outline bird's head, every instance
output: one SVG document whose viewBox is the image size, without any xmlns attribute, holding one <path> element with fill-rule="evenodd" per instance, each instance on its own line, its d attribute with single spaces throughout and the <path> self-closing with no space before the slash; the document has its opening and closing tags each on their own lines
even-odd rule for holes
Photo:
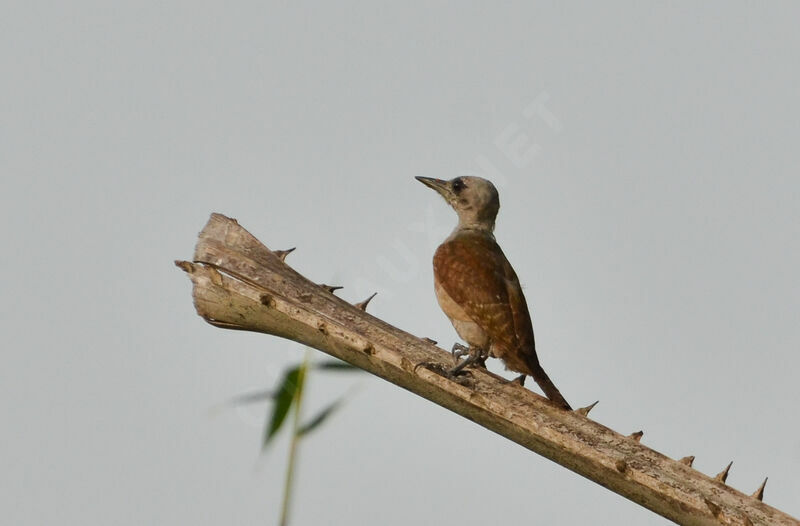
<svg viewBox="0 0 800 526">
<path fill-rule="evenodd" d="M 499 209 L 499 195 L 494 185 L 488 180 L 473 176 L 462 176 L 450 180 L 446 180 L 424 177 L 416 177 L 416 179 L 439 193 L 454 209 L 457 213 L 459 218 L 459 228 L 475 228 L 487 230 L 491 232 L 494 228 L 495 219 Z"/>
</svg>

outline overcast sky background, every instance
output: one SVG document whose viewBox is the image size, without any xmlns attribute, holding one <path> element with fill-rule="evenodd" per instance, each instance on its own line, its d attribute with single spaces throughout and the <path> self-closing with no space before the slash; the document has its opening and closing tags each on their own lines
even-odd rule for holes
<svg viewBox="0 0 800 526">
<path fill-rule="evenodd" d="M 284 368 L 302 359 L 300 346 L 269 336 L 218 330 L 193 313 L 190 282 L 171 262 L 191 258 L 197 234 L 213 210 L 236 218 L 271 248 L 299 247 L 288 262 L 311 280 L 344 285 L 340 295 L 355 302 L 378 290 L 370 312 L 407 331 L 451 345 L 457 336 L 434 300 L 430 258 L 456 220 L 439 197 L 412 178 L 482 174 L 496 181 L 502 198 L 496 235 L 527 289 L 542 363 L 569 401 L 577 406 L 600 400 L 591 417 L 625 434 L 644 429 L 643 443 L 673 458 L 696 455 L 695 468 L 712 476 L 734 459 L 728 483 L 749 495 L 768 474 L 765 502 L 800 517 L 800 421 L 798 417 L 800 220 L 798 216 L 800 130 L 798 4 L 602 2 L 553 5 L 424 2 L 391 5 L 345 2 L 306 6 L 269 2 L 11 2 L 0 21 L 0 211 L 3 221 L 0 398 L 2 425 L 0 504 L 5 524 L 245 524 L 277 524 L 288 441 L 281 438 L 264 458 L 258 453 L 267 406 L 214 410 L 236 394 L 271 387 Z M 367 374 L 331 376 L 311 376 L 307 416 L 350 388 L 356 391 L 342 411 L 302 444 L 292 524 L 667 524 L 666 520 L 462 418 Z"/>
</svg>

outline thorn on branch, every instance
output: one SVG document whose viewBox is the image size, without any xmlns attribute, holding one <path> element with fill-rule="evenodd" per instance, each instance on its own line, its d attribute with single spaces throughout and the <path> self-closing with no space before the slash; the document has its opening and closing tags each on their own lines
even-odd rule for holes
<svg viewBox="0 0 800 526">
<path fill-rule="evenodd" d="M 190 262 L 182 260 L 175 260 L 174 263 L 175 265 L 184 271 L 190 274 L 192 274 L 193 273 L 195 269 L 194 265 Z"/>
<path fill-rule="evenodd" d="M 281 261 L 285 261 L 286 257 L 292 252 L 296 249 L 296 247 L 292 247 L 292 248 L 284 250 L 277 250 L 273 251 L 273 254 L 277 256 Z"/>
<path fill-rule="evenodd" d="M 725 468 L 724 470 L 719 473 L 715 476 L 715 480 L 725 483 L 727 479 L 728 475 L 728 474 L 733 462 L 731 461 Z"/>
<path fill-rule="evenodd" d="M 760 501 L 763 501 L 764 490 L 768 479 L 768 477 L 766 477 L 760 486 L 752 495 L 752 497 L 753 497 Z"/>
<path fill-rule="evenodd" d="M 334 291 L 344 288 L 342 286 L 338 286 L 328 285 L 323 283 L 323 284 L 318 285 L 321 287 L 326 290 L 330 293 L 333 294 Z"/>
<path fill-rule="evenodd" d="M 681 458 L 678 462 L 687 466 L 691 467 L 695 458 L 696 457 L 692 455 Z"/>
<path fill-rule="evenodd" d="M 630 438 L 637 442 L 640 442 L 642 437 L 644 433 L 640 430 L 629 435 L 628 438 Z"/>
<path fill-rule="evenodd" d="M 576 413 L 579 414 L 583 416 L 587 416 L 592 409 L 599 403 L 599 400 L 585 407 L 580 408 L 575 410 Z"/>
<path fill-rule="evenodd" d="M 366 308 L 370 301 L 377 295 L 377 291 L 370 296 L 364 300 L 360 302 L 354 304 L 354 306 L 366 312 Z"/>
<path fill-rule="evenodd" d="M 425 337 L 421 339 L 426 342 L 431 344 L 436 345 L 438 342 L 428 337 Z"/>
</svg>

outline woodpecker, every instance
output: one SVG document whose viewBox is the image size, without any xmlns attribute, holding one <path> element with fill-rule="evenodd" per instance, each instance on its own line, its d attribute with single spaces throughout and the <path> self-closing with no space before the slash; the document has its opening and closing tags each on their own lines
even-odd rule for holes
<svg viewBox="0 0 800 526">
<path fill-rule="evenodd" d="M 495 220 L 500 207 L 498 193 L 491 181 L 478 177 L 465 176 L 447 180 L 416 176 L 417 180 L 439 193 L 458 214 L 458 226 L 437 249 L 433 259 L 435 293 L 440 306 L 453 325 L 460 338 L 469 344 L 469 348 L 456 344 L 453 350 L 457 358 L 467 352 L 468 357 L 450 370 L 449 374 L 457 374 L 466 366 L 491 356 L 501 359 L 508 369 L 522 374 L 520 384 L 527 375 L 532 376 L 549 399 L 562 408 L 570 410 L 570 406 L 542 368 L 537 358 L 532 324 L 527 304 L 518 277 L 494 238 Z"/>
</svg>

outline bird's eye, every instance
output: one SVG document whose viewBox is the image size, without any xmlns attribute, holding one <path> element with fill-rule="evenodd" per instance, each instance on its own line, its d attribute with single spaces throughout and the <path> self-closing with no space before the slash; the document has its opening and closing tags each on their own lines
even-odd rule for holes
<svg viewBox="0 0 800 526">
<path fill-rule="evenodd" d="M 458 193 L 466 187 L 466 186 L 461 178 L 457 178 L 453 180 L 452 184 L 452 188 L 455 193 Z"/>
</svg>

